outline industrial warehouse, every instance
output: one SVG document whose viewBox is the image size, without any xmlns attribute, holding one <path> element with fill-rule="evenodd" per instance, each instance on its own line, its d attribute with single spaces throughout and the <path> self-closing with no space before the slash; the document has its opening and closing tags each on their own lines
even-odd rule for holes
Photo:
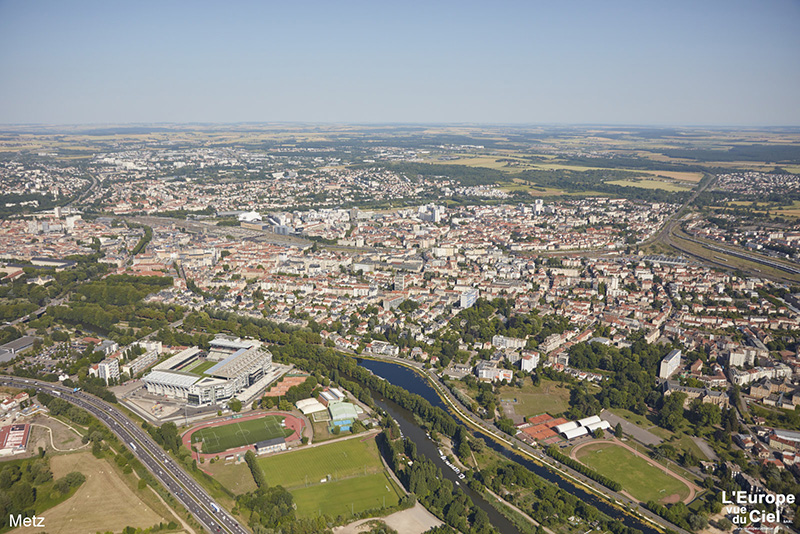
<svg viewBox="0 0 800 534">
<path fill-rule="evenodd" d="M 233 338 L 226 336 L 219 336 L 210 342 L 208 353 L 196 347 L 186 349 L 155 366 L 151 372 L 143 378 L 147 391 L 152 394 L 185 401 L 189 406 L 205 406 L 221 404 L 236 396 L 241 401 L 248 402 L 276 378 L 269 372 L 272 367 L 272 354 L 257 340 Z"/>
</svg>

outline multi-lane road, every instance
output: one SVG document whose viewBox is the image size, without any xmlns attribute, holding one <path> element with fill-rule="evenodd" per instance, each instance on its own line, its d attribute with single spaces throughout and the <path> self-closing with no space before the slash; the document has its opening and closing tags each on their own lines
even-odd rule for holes
<svg viewBox="0 0 800 534">
<path fill-rule="evenodd" d="M 153 475 L 189 512 L 207 531 L 234 534 L 247 534 L 249 531 L 223 509 L 215 503 L 208 493 L 171 457 L 143 430 L 116 407 L 82 391 L 75 392 L 71 389 L 57 384 L 16 377 L 0 376 L 0 384 L 20 388 L 34 388 L 38 391 L 49 393 L 86 410 L 108 427 L 132 452 Z"/>
</svg>

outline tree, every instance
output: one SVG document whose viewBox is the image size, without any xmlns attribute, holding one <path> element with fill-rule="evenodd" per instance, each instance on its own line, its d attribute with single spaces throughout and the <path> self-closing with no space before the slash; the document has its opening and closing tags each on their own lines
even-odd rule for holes
<svg viewBox="0 0 800 534">
<path fill-rule="evenodd" d="M 20 482 L 11 489 L 11 498 L 17 510 L 25 510 L 32 507 L 36 498 L 36 493 L 34 488 L 28 482 Z"/>
<path fill-rule="evenodd" d="M 624 434 L 623 433 L 622 425 L 618 422 L 615 427 L 614 433 L 617 438 L 622 438 Z"/>
<path fill-rule="evenodd" d="M 683 405 L 687 395 L 679 392 L 665 396 L 659 416 L 659 425 L 669 430 L 674 431 L 678 430 L 685 421 Z"/>
<path fill-rule="evenodd" d="M 234 412 L 240 412 L 242 408 L 242 404 L 240 400 L 235 398 L 231 400 L 230 400 L 228 404 L 228 407 Z"/>
</svg>

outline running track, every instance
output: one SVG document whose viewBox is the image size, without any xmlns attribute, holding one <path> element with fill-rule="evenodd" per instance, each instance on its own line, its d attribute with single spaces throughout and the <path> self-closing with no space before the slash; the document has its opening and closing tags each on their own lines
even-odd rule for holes
<svg viewBox="0 0 800 534">
<path fill-rule="evenodd" d="M 226 425 L 249 420 L 261 418 L 268 415 L 279 415 L 285 417 L 285 427 L 291 429 L 295 432 L 286 438 L 286 442 L 296 441 L 300 441 L 302 436 L 305 425 L 304 421 L 295 415 L 288 412 L 276 411 L 270 411 L 268 412 L 259 412 L 235 418 L 228 416 L 210 421 L 191 428 L 182 435 L 182 440 L 183 444 L 188 450 L 192 451 L 193 457 L 198 460 L 201 458 L 210 459 L 219 456 L 226 456 L 230 454 L 235 454 L 254 449 L 252 444 L 212 454 L 196 453 L 192 450 L 191 436 L 197 431 L 202 429 Z"/>
</svg>

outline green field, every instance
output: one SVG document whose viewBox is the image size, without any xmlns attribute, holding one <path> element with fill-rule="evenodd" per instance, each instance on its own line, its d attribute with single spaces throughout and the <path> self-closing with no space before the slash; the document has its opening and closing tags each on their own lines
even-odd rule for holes
<svg viewBox="0 0 800 534">
<path fill-rule="evenodd" d="M 689 191 L 692 188 L 683 184 L 653 179 L 633 179 L 629 180 L 616 180 L 605 182 L 612 185 L 617 185 L 625 187 L 634 187 L 646 189 L 659 189 L 671 192 Z"/>
<path fill-rule="evenodd" d="M 526 377 L 523 388 L 504 386 L 500 388 L 500 400 L 505 401 L 511 401 L 516 414 L 525 417 L 531 416 L 546 412 L 554 416 L 560 414 L 568 409 L 570 392 L 568 388 L 559 385 L 553 381 L 543 379 L 539 386 L 533 386 L 530 379 Z"/>
<path fill-rule="evenodd" d="M 333 481 L 304 488 L 298 488 L 291 490 L 297 509 L 298 517 L 314 517 L 323 514 L 335 517 L 342 515 L 347 516 L 371 509 L 394 506 L 398 503 L 403 493 L 386 472 L 337 481 Z"/>
<path fill-rule="evenodd" d="M 286 488 L 290 489 L 320 484 L 320 480 L 330 475 L 332 481 L 378 473 L 384 470 L 374 438 L 370 437 L 364 441 L 360 438 L 355 438 L 324 445 L 299 450 L 288 454 L 259 458 L 258 462 L 262 468 L 270 485 L 281 485 Z"/>
<path fill-rule="evenodd" d="M 577 454 L 580 461 L 600 473 L 623 485 L 623 490 L 642 502 L 653 501 L 659 502 L 671 496 L 678 495 L 681 501 L 689 495 L 689 488 L 680 481 L 664 473 L 663 469 L 656 467 L 640 457 L 619 446 L 606 443 L 598 443 L 580 449 Z"/>
<path fill-rule="evenodd" d="M 294 432 L 281 426 L 284 416 L 268 415 L 263 417 L 239 422 L 234 422 L 221 426 L 202 429 L 192 434 L 191 439 L 192 444 L 202 442 L 202 448 L 201 452 L 211 454 L 246 445 L 253 444 L 260 441 L 280 437 L 287 437 Z"/>
<path fill-rule="evenodd" d="M 201 361 L 185 369 L 185 371 L 199 376 L 203 375 L 206 371 L 215 365 L 220 362 L 212 361 Z"/>
</svg>

